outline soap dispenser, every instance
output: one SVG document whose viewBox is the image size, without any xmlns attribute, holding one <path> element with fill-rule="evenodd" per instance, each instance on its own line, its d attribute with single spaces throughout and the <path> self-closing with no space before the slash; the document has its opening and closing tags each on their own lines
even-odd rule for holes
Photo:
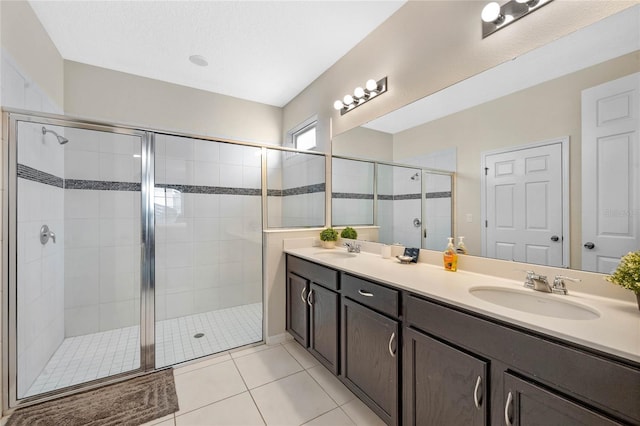
<svg viewBox="0 0 640 426">
<path fill-rule="evenodd" d="M 443 253 L 444 269 L 453 272 L 457 271 L 457 255 L 456 250 L 453 243 L 453 237 L 448 237 L 448 243 L 447 247 Z"/>
<path fill-rule="evenodd" d="M 465 244 L 464 243 L 464 236 L 459 236 L 459 240 L 456 248 L 456 252 L 459 254 L 467 254 L 468 252 Z"/>
</svg>

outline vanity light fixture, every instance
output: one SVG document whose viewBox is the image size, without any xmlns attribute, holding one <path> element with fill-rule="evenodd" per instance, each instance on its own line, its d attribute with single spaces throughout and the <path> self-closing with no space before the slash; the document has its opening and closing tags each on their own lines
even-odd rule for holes
<svg viewBox="0 0 640 426">
<path fill-rule="evenodd" d="M 377 81 L 372 79 L 367 81 L 364 88 L 360 87 L 356 87 L 352 95 L 350 94 L 345 95 L 342 100 L 336 100 L 333 105 L 335 110 L 339 110 L 341 115 L 342 115 L 367 102 L 373 98 L 387 91 L 387 76 Z"/>
<path fill-rule="evenodd" d="M 488 3 L 483 9 L 481 14 L 482 24 L 482 37 L 484 38 L 515 21 L 549 3 L 554 0 L 511 0 L 501 6 L 495 1 Z"/>
</svg>

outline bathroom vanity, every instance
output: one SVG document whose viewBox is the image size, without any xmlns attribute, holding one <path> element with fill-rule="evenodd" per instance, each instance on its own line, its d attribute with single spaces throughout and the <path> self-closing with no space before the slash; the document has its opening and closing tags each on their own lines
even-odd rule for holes
<svg viewBox="0 0 640 426">
<path fill-rule="evenodd" d="M 483 292 L 515 293 L 517 297 L 529 297 L 519 282 L 462 271 L 453 273 L 425 264 L 403 265 L 370 253 L 351 254 L 341 250 L 325 250 L 314 248 L 287 249 L 287 330 L 322 363 L 389 425 L 516 425 L 520 424 L 565 425 L 579 424 L 592 425 L 640 424 L 640 315 L 631 303 L 571 292 L 569 296 L 532 294 L 532 304 L 565 303 L 568 318 L 552 309 L 543 313 L 523 312 L 483 300 L 479 295 Z"/>
</svg>

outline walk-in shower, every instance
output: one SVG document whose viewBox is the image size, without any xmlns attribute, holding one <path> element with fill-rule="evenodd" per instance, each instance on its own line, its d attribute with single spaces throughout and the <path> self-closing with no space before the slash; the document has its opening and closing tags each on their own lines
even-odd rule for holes
<svg viewBox="0 0 640 426">
<path fill-rule="evenodd" d="M 15 113 L 3 114 L 9 141 L 5 145 L 5 253 L 3 269 L 5 273 L 5 361 L 9 375 L 9 406 L 14 406 L 90 384 L 148 371 L 263 340 L 262 241 L 263 172 L 263 147 L 188 137 L 95 123 L 80 122 L 60 117 Z"/>
</svg>

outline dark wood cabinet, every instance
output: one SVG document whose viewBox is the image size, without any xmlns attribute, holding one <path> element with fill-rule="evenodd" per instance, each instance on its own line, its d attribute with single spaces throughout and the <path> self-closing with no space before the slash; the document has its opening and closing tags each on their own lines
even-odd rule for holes
<svg viewBox="0 0 640 426">
<path fill-rule="evenodd" d="M 399 323 L 395 320 L 378 313 L 367 307 L 343 297 L 342 302 L 342 377 L 347 386 L 363 400 L 389 425 L 395 425 L 399 423 L 398 412 L 399 380 L 400 365 L 399 360 Z"/>
<path fill-rule="evenodd" d="M 403 400 L 403 424 L 412 426 L 429 425 L 486 425 L 488 420 L 487 387 L 488 362 L 451 346 L 413 329 L 405 328 L 403 335 L 403 379 L 404 385 Z"/>
<path fill-rule="evenodd" d="M 290 272 L 287 273 L 286 294 L 287 301 L 286 306 L 286 328 L 297 341 L 306 348 L 308 345 L 308 330 L 309 318 L 307 306 L 307 300 L 310 284 L 308 280 Z"/>
<path fill-rule="evenodd" d="M 310 292 L 308 299 L 310 310 L 309 345 L 309 351 L 316 356 L 319 361 L 335 374 L 338 375 L 339 357 L 339 314 L 340 306 L 338 293 L 323 287 L 315 283 L 311 283 Z"/>
<path fill-rule="evenodd" d="M 567 426 L 574 425 L 597 426 L 609 426 L 622 424 L 605 417 L 589 408 L 576 403 L 534 383 L 519 378 L 505 371 L 504 376 L 504 424 L 508 426 Z"/>
<path fill-rule="evenodd" d="M 286 330 L 389 425 L 545 425 L 640 425 L 640 369 L 637 364 L 446 303 L 418 295 L 288 255 L 286 290 Z"/>
</svg>

